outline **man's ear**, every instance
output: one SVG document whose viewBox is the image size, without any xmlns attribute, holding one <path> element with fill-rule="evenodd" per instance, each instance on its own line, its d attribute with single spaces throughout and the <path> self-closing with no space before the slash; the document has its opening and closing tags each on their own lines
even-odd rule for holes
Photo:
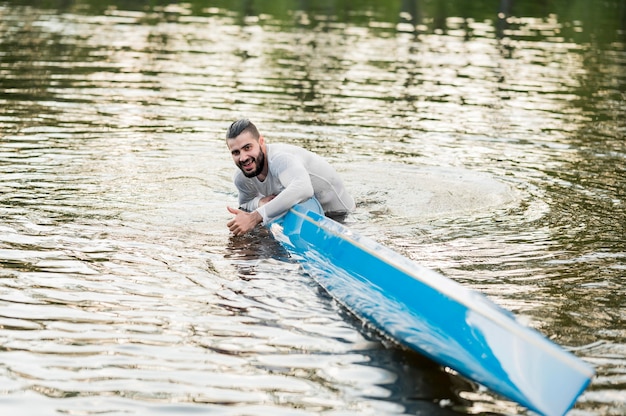
<svg viewBox="0 0 626 416">
<path fill-rule="evenodd" d="M 264 136 L 260 135 L 258 141 L 260 146 L 264 152 L 266 151 L 265 146 L 265 141 Z"/>
</svg>

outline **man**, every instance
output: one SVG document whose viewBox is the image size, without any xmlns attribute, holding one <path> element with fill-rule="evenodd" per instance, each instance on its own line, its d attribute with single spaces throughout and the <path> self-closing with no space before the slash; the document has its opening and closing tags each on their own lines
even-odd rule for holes
<svg viewBox="0 0 626 416">
<path fill-rule="evenodd" d="M 226 142 L 236 166 L 241 169 L 234 174 L 234 182 L 239 192 L 239 210 L 228 206 L 228 211 L 236 216 L 226 224 L 234 235 L 243 235 L 261 223 L 265 224 L 284 213 L 294 205 L 315 196 L 327 215 L 336 215 L 345 214 L 355 209 L 355 202 L 345 189 L 341 179 L 328 162 L 321 157 L 300 147 L 286 144 L 266 144 L 264 138 L 253 123 L 246 119 L 233 122 L 226 133 Z"/>
</svg>

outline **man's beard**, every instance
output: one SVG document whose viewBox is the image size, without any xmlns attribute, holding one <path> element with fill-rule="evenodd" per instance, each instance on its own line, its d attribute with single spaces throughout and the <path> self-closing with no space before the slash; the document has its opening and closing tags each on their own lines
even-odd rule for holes
<svg viewBox="0 0 626 416">
<path fill-rule="evenodd" d="M 265 156 L 262 150 L 260 148 L 257 157 L 253 158 L 255 165 L 256 163 L 256 168 L 254 171 L 248 172 L 245 170 L 241 164 L 239 164 L 239 167 L 245 176 L 249 178 L 255 177 L 259 175 L 263 170 L 265 161 Z"/>
</svg>

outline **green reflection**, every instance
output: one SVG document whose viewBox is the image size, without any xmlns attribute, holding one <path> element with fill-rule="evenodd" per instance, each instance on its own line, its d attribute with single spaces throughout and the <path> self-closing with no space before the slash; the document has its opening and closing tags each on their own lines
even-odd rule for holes
<svg viewBox="0 0 626 416">
<path fill-rule="evenodd" d="M 302 0 L 244 0 L 235 2 L 227 0 L 192 0 L 178 5 L 170 0 L 9 0 L 7 4 L 26 5 L 43 9 L 53 9 L 66 12 L 100 14 L 112 9 L 161 13 L 169 19 L 176 19 L 177 15 L 205 16 L 220 13 L 235 13 L 240 23 L 244 23 L 247 16 L 263 17 L 260 22 L 267 20 L 284 27 L 316 27 L 331 22 L 348 23 L 352 25 L 367 26 L 373 22 L 384 23 L 388 25 L 377 25 L 378 30 L 393 32 L 397 30 L 424 32 L 445 31 L 450 29 L 450 16 L 482 22 L 498 22 L 498 34 L 515 38 L 519 28 L 525 26 L 525 21 L 517 18 L 558 19 L 560 25 L 558 36 L 565 40 L 580 43 L 591 42 L 606 43 L 625 40 L 626 0 L 611 0 L 599 2 L 591 2 L 587 0 L 561 0 L 531 1 L 501 0 L 497 2 L 490 0 L 471 1 L 461 0 L 331 0 L 310 1 Z M 538 39 L 546 37 L 540 30 L 530 32 Z M 409 23 L 398 27 L 398 23 Z"/>
</svg>

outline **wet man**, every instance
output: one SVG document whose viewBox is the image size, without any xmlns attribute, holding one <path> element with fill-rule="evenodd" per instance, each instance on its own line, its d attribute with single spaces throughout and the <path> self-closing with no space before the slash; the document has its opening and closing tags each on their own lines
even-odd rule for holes
<svg viewBox="0 0 626 416">
<path fill-rule="evenodd" d="M 226 141 L 232 157 L 239 169 L 234 176 L 234 182 L 239 192 L 239 210 L 228 206 L 228 210 L 236 216 L 226 224 L 234 235 L 242 235 L 253 229 L 260 223 L 265 224 L 289 210 L 292 206 L 315 196 L 328 216 L 343 215 L 355 209 L 355 202 L 345 189 L 341 178 L 328 162 L 320 156 L 300 147 L 287 144 L 268 144 L 253 123 L 246 119 L 233 122 L 226 133 Z"/>
</svg>

